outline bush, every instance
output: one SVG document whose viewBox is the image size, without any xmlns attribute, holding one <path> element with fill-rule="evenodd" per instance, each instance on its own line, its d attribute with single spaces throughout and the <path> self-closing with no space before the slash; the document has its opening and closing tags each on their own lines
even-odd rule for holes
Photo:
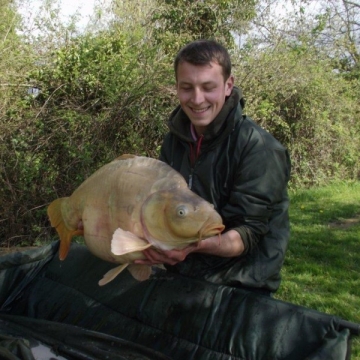
<svg viewBox="0 0 360 360">
<path fill-rule="evenodd" d="M 173 94 L 166 83 L 167 67 L 156 58 L 158 51 L 140 40 L 120 32 L 114 32 L 81 37 L 52 53 L 47 62 L 35 67 L 27 76 L 41 93 L 34 97 L 22 92 L 14 92 L 13 96 L 15 100 L 1 119 L 2 139 L 1 158 L 7 160 L 2 162 L 1 179 L 2 224 L 0 235 L 13 244 L 31 244 L 49 238 L 50 230 L 46 215 L 46 208 L 49 202 L 58 197 L 70 195 L 79 184 L 99 167 L 125 152 L 157 157 L 158 149 L 166 129 L 165 119 L 173 105 Z"/>
<path fill-rule="evenodd" d="M 257 49 L 255 54 L 251 51 L 235 56 L 237 81 L 242 86 L 244 94 L 247 99 L 246 112 L 263 127 L 269 131 L 290 150 L 292 162 L 292 186 L 320 184 L 336 179 L 356 179 L 360 171 L 360 167 L 357 159 L 360 146 L 360 124 L 358 120 L 360 109 L 355 93 L 359 91 L 359 83 L 355 81 L 348 81 L 340 74 L 332 70 L 332 62 L 313 48 L 294 49 L 286 44 L 278 45 L 277 51 L 264 49 L 261 53 Z"/>
</svg>

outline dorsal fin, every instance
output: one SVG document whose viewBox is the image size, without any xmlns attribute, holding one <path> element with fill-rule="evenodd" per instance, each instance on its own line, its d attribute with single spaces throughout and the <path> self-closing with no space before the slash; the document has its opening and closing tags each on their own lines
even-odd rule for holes
<svg viewBox="0 0 360 360">
<path fill-rule="evenodd" d="M 124 154 L 120 156 L 115 159 L 116 160 L 124 160 L 134 158 L 138 156 L 131 154 Z"/>
</svg>

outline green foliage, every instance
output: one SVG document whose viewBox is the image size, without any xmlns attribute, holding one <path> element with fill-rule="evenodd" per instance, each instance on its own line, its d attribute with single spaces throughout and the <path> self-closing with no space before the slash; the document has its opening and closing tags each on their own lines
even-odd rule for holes
<svg viewBox="0 0 360 360">
<path fill-rule="evenodd" d="M 359 83 L 355 81 L 348 81 L 340 74 L 333 71 L 331 60 L 311 46 L 289 46 L 286 42 L 278 45 L 275 53 L 273 49 L 255 50 L 256 54 L 251 50 L 234 55 L 235 63 L 242 65 L 234 68 L 238 83 L 242 86 L 247 102 L 246 112 L 284 144 L 290 150 L 292 162 L 292 186 L 320 184 L 331 179 L 356 178 L 360 173 L 358 150 L 360 146 L 360 125 L 358 118 L 360 111 L 360 104 L 356 99 L 359 88 Z"/>
<path fill-rule="evenodd" d="M 234 42 L 233 33 L 237 33 L 241 28 L 244 29 L 248 23 L 255 15 L 255 9 L 256 1 L 252 0 L 243 1 L 235 0 L 212 0 L 208 1 L 180 0 L 168 1 L 170 0 L 157 0 L 157 8 L 153 13 L 151 21 L 154 25 L 153 35 L 154 41 L 164 49 L 166 53 L 174 54 L 185 44 L 193 40 L 209 38 L 215 39 L 223 43 L 229 47 L 234 47 Z"/>
<path fill-rule="evenodd" d="M 127 46 L 126 42 L 132 40 L 121 34 L 100 34 L 95 37 L 91 35 L 80 37 L 54 52 L 50 58 L 51 64 L 39 65 L 27 76 L 36 81 L 36 86 L 41 89 L 42 94 L 36 100 L 43 105 L 49 101 L 53 104 L 71 105 L 80 106 L 87 109 L 107 108 L 117 96 L 116 92 L 121 92 L 122 88 L 127 87 L 130 82 L 141 74 L 141 70 L 133 60 L 138 56 L 132 47 Z"/>
<path fill-rule="evenodd" d="M 0 114 L 2 113 L 9 102 L 9 98 L 15 89 L 21 87 L 22 85 L 19 81 L 19 75 L 21 75 L 28 62 L 29 50 L 28 46 L 22 43 L 20 37 L 16 31 L 21 19 L 15 10 L 14 1 L 10 0 L 0 0 L 0 12 L 1 16 L 0 27 Z"/>
</svg>

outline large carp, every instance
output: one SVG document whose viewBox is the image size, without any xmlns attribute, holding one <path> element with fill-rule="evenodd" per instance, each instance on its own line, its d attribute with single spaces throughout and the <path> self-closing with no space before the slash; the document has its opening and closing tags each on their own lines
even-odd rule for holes
<svg viewBox="0 0 360 360">
<path fill-rule="evenodd" d="M 152 158 L 124 155 L 100 168 L 79 186 L 70 197 L 56 199 L 48 206 L 48 215 L 52 226 L 56 228 L 60 238 L 59 259 L 64 260 L 68 253 L 72 237 L 76 235 L 83 235 L 86 245 L 93 254 L 106 261 L 122 264 L 104 275 L 104 278 L 99 281 L 99 285 L 103 285 L 114 279 L 126 266 L 135 279 L 142 281 L 150 277 L 151 266 L 134 264 L 134 260 L 144 258 L 142 251 L 152 246 L 164 250 L 181 249 L 190 244 L 221 233 L 224 228 L 221 217 L 214 209 L 212 205 L 191 191 L 182 175 L 163 162 Z"/>
</svg>

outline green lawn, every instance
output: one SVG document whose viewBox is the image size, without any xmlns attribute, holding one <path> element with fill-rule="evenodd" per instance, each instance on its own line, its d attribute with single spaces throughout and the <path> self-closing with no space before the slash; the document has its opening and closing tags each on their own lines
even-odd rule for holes
<svg viewBox="0 0 360 360">
<path fill-rule="evenodd" d="M 282 274 L 283 281 L 280 288 L 275 297 L 282 300 L 326 313 L 335 315 L 352 322 L 360 323 L 360 182 L 352 183 L 339 183 L 324 187 L 290 192 L 291 206 L 290 210 L 291 232 L 291 238 Z M 360 336 L 356 336 L 353 342 L 352 360 L 360 360 Z"/>
</svg>

